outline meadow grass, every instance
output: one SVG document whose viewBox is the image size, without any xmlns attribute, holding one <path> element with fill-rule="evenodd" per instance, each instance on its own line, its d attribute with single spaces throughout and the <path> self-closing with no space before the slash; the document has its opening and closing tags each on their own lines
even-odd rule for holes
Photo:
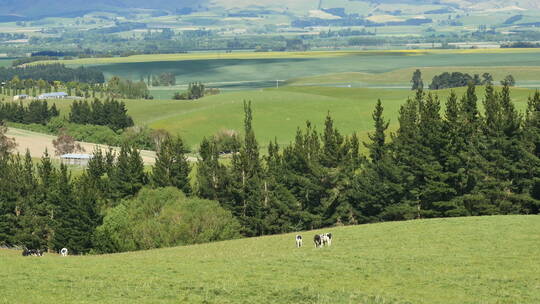
<svg viewBox="0 0 540 304">
<path fill-rule="evenodd" d="M 41 257 L 22 257 L 20 251 L 0 250 L 0 303 L 268 303 L 427 303 L 431 304 L 474 303 L 540 303 L 540 262 L 537 257 L 540 250 L 540 222 L 538 216 L 494 216 L 422 220 L 343 227 L 303 233 L 305 246 L 299 249 L 294 247 L 294 234 L 244 239 L 182 247 L 99 256 L 71 256 L 64 258 L 51 254 Z M 315 249 L 311 242 L 314 233 L 333 232 L 334 238 L 332 247 Z"/>
</svg>

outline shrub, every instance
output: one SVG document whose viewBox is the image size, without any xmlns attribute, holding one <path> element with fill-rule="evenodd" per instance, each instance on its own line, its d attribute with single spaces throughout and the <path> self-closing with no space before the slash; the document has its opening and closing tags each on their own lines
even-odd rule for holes
<svg viewBox="0 0 540 304">
<path fill-rule="evenodd" d="M 106 253 L 139 250 L 193 244 L 237 238 L 240 234 L 240 225 L 230 212 L 222 208 L 218 202 L 195 198 L 187 198 L 179 189 L 170 187 L 154 189 L 143 188 L 135 198 L 128 200 L 109 210 L 105 217 L 102 225 L 97 228 L 94 238 L 95 252 Z"/>
<path fill-rule="evenodd" d="M 241 141 L 238 132 L 234 130 L 229 130 L 223 129 L 214 135 L 214 140 L 217 145 L 218 151 L 221 153 L 232 153 L 240 151 Z"/>
</svg>

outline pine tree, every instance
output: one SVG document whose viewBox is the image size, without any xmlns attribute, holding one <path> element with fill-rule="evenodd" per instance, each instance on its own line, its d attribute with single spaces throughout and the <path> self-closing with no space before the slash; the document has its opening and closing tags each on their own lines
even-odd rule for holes
<svg viewBox="0 0 540 304">
<path fill-rule="evenodd" d="M 356 221 L 360 223 L 373 222 L 379 221 L 386 217 L 392 217 L 389 211 L 391 206 L 398 206 L 401 202 L 404 196 L 404 191 L 402 183 L 403 175 L 401 168 L 397 166 L 390 150 L 390 146 L 386 141 L 386 137 L 385 132 L 389 123 L 384 120 L 382 103 L 378 102 L 375 110 L 372 116 L 374 123 L 375 133 L 368 135 L 372 143 L 363 143 L 369 149 L 370 155 L 370 162 L 364 162 L 365 165 L 360 167 L 360 172 L 357 176 L 353 178 L 351 190 L 352 206 L 356 212 Z M 399 219 L 402 219 L 403 212 L 400 212 Z"/>
<path fill-rule="evenodd" d="M 262 218 L 263 218 L 263 198 L 262 191 L 263 187 L 262 174 L 262 168 L 259 156 L 259 149 L 252 126 L 252 117 L 251 102 L 244 102 L 244 130 L 245 134 L 244 141 L 239 153 L 233 155 L 232 164 L 232 193 L 234 202 L 232 211 L 234 215 L 238 216 L 242 224 L 246 235 L 261 235 L 264 230 Z"/>
<path fill-rule="evenodd" d="M 285 170 L 283 166 L 283 158 L 279 152 L 279 146 L 276 141 L 269 143 L 268 150 L 268 156 L 265 157 L 266 166 L 264 174 L 263 203 L 264 214 L 263 225 L 264 229 L 263 234 L 268 234 L 283 233 L 302 229 L 303 225 L 301 215 L 300 204 L 284 184 L 284 180 Z"/>
<path fill-rule="evenodd" d="M 163 187 L 172 186 L 178 188 L 188 195 L 192 192 L 188 177 L 190 173 L 191 168 L 188 162 L 186 155 L 189 151 L 185 146 L 182 139 L 178 137 L 173 138 L 168 136 L 161 144 L 158 152 L 157 153 L 156 162 L 153 168 L 152 181 L 155 187 Z"/>
<path fill-rule="evenodd" d="M 422 90 L 424 87 L 421 72 L 418 68 L 413 74 L 412 81 L 411 79 L 412 86 L 412 90 Z"/>
<path fill-rule="evenodd" d="M 200 145 L 199 153 L 201 157 L 197 165 L 197 195 L 203 198 L 219 201 L 223 207 L 229 210 L 233 209 L 229 183 L 230 181 L 228 170 L 224 165 L 220 163 L 219 156 L 219 151 L 215 141 L 204 138 Z"/>
<path fill-rule="evenodd" d="M 372 119 L 374 120 L 374 125 L 375 129 L 374 133 L 367 134 L 372 143 L 363 143 L 368 149 L 370 158 L 372 162 L 376 162 L 380 161 L 383 157 L 385 153 L 386 147 L 386 137 L 385 132 L 388 128 L 389 122 L 384 120 L 383 113 L 384 109 L 381 101 L 380 98 L 377 103 L 374 111 L 372 115 Z"/>
<path fill-rule="evenodd" d="M 138 150 L 124 144 L 121 148 L 119 155 L 110 175 L 111 191 L 112 189 L 111 197 L 113 200 L 117 200 L 127 197 L 133 196 L 147 183 L 147 178 L 144 169 L 144 164 L 142 159 Z"/>
</svg>

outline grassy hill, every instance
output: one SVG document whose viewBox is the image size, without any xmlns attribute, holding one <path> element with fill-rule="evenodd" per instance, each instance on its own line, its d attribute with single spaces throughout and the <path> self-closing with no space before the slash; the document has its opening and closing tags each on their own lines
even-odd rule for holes
<svg viewBox="0 0 540 304">
<path fill-rule="evenodd" d="M 157 129 L 164 129 L 176 134 L 182 135 L 189 145 L 194 148 L 198 146 L 203 137 L 212 135 L 222 129 L 233 129 L 241 132 L 243 125 L 243 101 L 252 101 L 255 134 L 263 147 L 276 138 L 281 146 L 293 141 L 297 127 L 304 127 L 307 120 L 311 121 L 319 131 L 323 129 L 325 116 L 330 112 L 338 129 L 344 134 L 358 133 L 361 139 L 367 140 L 367 132 L 372 131 L 373 125 L 371 116 L 377 99 L 381 99 L 385 108 L 385 117 L 390 120 L 390 130 L 397 128 L 397 117 L 400 106 L 410 97 L 414 97 L 414 91 L 399 89 L 341 88 L 331 87 L 281 87 L 283 88 L 232 92 L 206 97 L 196 101 L 152 100 L 125 100 L 129 114 L 133 117 L 136 125 L 145 125 Z M 529 89 L 513 88 L 511 92 L 518 111 L 526 108 L 527 98 L 535 92 Z M 71 101 L 63 100 L 55 102 L 61 112 L 67 113 Z M 444 102 L 451 90 L 441 90 L 436 92 Z M 480 101 L 483 97 L 483 88 L 479 87 L 477 91 Z M 455 90 L 458 95 L 464 94 L 464 88 L 459 88 Z"/>
<path fill-rule="evenodd" d="M 396 129 L 399 108 L 409 97 L 414 97 L 414 92 L 408 90 L 320 87 L 283 87 L 285 88 L 235 92 L 206 97 L 197 101 L 127 101 L 128 110 L 137 125 L 146 125 L 157 129 L 161 128 L 183 136 L 191 147 L 198 146 L 202 138 L 214 134 L 221 129 L 232 129 L 241 131 L 243 124 L 243 100 L 251 100 L 253 104 L 254 126 L 257 138 L 262 146 L 277 138 L 279 144 L 283 145 L 291 142 L 294 138 L 297 127 L 304 127 L 307 120 L 311 121 L 319 130 L 323 130 L 325 117 L 329 111 L 338 129 L 345 134 L 359 133 L 360 139 L 367 140 L 367 133 L 373 130 L 372 114 L 377 99 L 381 99 L 385 108 L 385 117 L 390 120 L 390 130 Z M 512 97 L 520 111 L 525 109 L 527 98 L 535 91 L 527 89 L 513 88 Z M 451 90 L 442 90 L 437 92 L 444 102 Z M 478 88 L 479 99 L 483 98 L 483 88 Z M 458 95 L 464 94 L 464 88 L 455 89 Z"/>
<path fill-rule="evenodd" d="M 0 303 L 116 303 L 123 302 L 146 303 L 413 303 L 540 303 L 540 263 L 537 257 L 540 250 L 540 222 L 538 216 L 494 216 L 481 217 L 423 220 L 344 227 L 324 230 L 334 234 L 333 247 L 317 249 L 310 243 L 315 231 L 303 233 L 306 245 L 301 249 L 294 248 L 294 234 L 237 240 L 199 245 L 111 255 L 62 258 L 51 254 L 41 258 L 21 256 L 19 251 L 0 250 L 0 266 L 2 270 L 0 289 Z"/>
</svg>

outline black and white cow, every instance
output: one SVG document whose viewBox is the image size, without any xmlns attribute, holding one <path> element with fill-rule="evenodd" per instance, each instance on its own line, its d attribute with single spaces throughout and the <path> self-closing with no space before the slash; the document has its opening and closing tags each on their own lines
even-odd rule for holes
<svg viewBox="0 0 540 304">
<path fill-rule="evenodd" d="M 62 257 L 66 257 L 68 254 L 68 249 L 66 248 L 62 248 L 60 251 L 60 252 L 62 256 Z"/>
<path fill-rule="evenodd" d="M 325 236 L 324 240 L 324 244 L 328 246 L 331 246 L 332 240 L 332 235 L 331 233 L 327 233 L 323 235 Z"/>
<path fill-rule="evenodd" d="M 322 235 L 316 234 L 314 237 L 314 243 L 316 248 L 318 248 L 322 247 L 323 243 L 322 239 Z"/>
<path fill-rule="evenodd" d="M 24 248 L 24 249 L 22 253 L 23 256 L 43 256 L 43 251 L 42 251 L 39 249 L 30 249 Z"/>
<path fill-rule="evenodd" d="M 296 247 L 302 247 L 303 243 L 303 240 L 301 235 L 296 235 L 295 239 L 296 243 Z"/>
</svg>

